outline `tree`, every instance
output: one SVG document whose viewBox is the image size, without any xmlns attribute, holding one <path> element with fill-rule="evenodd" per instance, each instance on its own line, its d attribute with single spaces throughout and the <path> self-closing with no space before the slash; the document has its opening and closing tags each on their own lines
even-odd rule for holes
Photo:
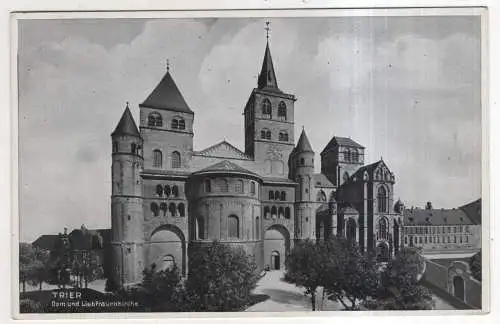
<svg viewBox="0 0 500 324">
<path fill-rule="evenodd" d="M 391 260 L 381 274 L 381 284 L 376 299 L 366 302 L 365 306 L 370 309 L 401 310 L 428 310 L 433 308 L 434 304 L 430 291 L 426 288 L 420 285 L 419 281 L 424 267 L 425 261 L 418 251 L 414 249 L 404 248 L 397 254 L 395 259 Z"/>
<path fill-rule="evenodd" d="M 286 272 L 285 276 L 288 280 L 305 289 L 305 294 L 311 297 L 312 310 L 316 311 L 316 291 L 318 287 L 323 285 L 328 265 L 328 257 L 326 253 L 326 250 L 323 244 L 317 244 L 309 240 L 305 240 L 296 244 L 289 255 L 286 260 Z"/>
<path fill-rule="evenodd" d="M 325 272 L 324 287 L 328 299 L 340 302 L 346 310 L 357 310 L 360 302 L 364 302 L 368 298 L 376 296 L 379 284 L 379 275 L 375 264 L 369 256 L 362 254 L 354 241 L 339 237 L 333 237 L 325 243 L 326 254 L 327 256 L 326 264 L 327 268 Z"/>
<path fill-rule="evenodd" d="M 194 246 L 189 261 L 189 267 L 190 271 L 185 284 L 186 291 L 176 295 L 176 298 L 188 300 L 192 302 L 192 311 L 236 311 L 241 309 L 250 303 L 251 291 L 255 288 L 257 280 L 257 267 L 253 257 L 247 255 L 242 248 L 234 248 L 224 244 L 215 241 L 205 246 Z"/>
<path fill-rule="evenodd" d="M 469 261 L 469 264 L 472 275 L 475 279 L 481 281 L 482 279 L 481 264 L 482 256 L 481 252 L 479 252 L 474 255 L 473 255 Z"/>
<path fill-rule="evenodd" d="M 31 244 L 25 243 L 20 243 L 19 248 L 19 254 L 20 252 L 19 261 L 20 281 L 24 287 L 22 289 L 24 293 L 26 289 L 26 282 L 32 286 L 39 286 L 40 291 L 42 288 L 42 283 L 47 280 L 48 274 L 49 252 L 32 246 Z"/>
<path fill-rule="evenodd" d="M 143 272 L 143 279 L 139 293 L 143 295 L 140 300 L 153 311 L 170 311 L 174 310 L 175 306 L 172 301 L 172 297 L 178 286 L 181 280 L 181 277 L 178 269 L 175 265 L 171 268 L 159 271 L 158 272 L 154 263 L 150 268 L 146 268 Z"/>
</svg>

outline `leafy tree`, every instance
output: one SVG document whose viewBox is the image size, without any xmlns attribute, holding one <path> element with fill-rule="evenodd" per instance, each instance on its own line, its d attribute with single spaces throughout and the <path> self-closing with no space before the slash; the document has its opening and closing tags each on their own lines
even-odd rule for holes
<svg viewBox="0 0 500 324">
<path fill-rule="evenodd" d="M 473 255 L 469 261 L 470 268 L 472 273 L 472 276 L 476 279 L 480 281 L 482 280 L 481 264 L 482 256 L 481 252 L 479 252 L 474 255 L 474 257 Z"/>
<path fill-rule="evenodd" d="M 163 311 L 172 311 L 175 307 L 172 301 L 172 297 L 178 286 L 181 280 L 181 277 L 178 269 L 175 265 L 171 268 L 159 271 L 158 272 L 154 263 L 150 268 L 146 268 L 143 272 L 143 280 L 140 288 L 138 292 L 141 296 L 140 300 L 144 303 L 144 305 L 154 311 L 160 310 Z"/>
<path fill-rule="evenodd" d="M 19 261 L 20 281 L 23 286 L 23 293 L 26 289 L 26 282 L 32 286 L 39 286 L 40 291 L 42 288 L 42 283 L 48 278 L 48 272 L 49 252 L 42 250 L 27 243 L 20 243 L 19 247 L 20 257 Z"/>
<path fill-rule="evenodd" d="M 327 299 L 340 302 L 346 310 L 357 310 L 359 303 L 364 301 L 368 298 L 373 297 L 377 294 L 379 283 L 379 275 L 375 264 L 370 257 L 362 254 L 355 242 L 341 237 L 333 237 L 325 243 L 326 255 L 327 255 L 324 285 Z"/>
<path fill-rule="evenodd" d="M 305 289 L 305 294 L 311 297 L 312 311 L 316 310 L 316 291 L 318 287 L 323 285 L 325 280 L 325 275 L 328 268 L 329 259 L 324 244 L 317 244 L 309 240 L 305 240 L 296 244 L 289 255 L 286 260 L 286 272 L 285 277 L 288 281 L 296 284 L 296 285 Z"/>
<path fill-rule="evenodd" d="M 366 302 L 365 306 L 370 309 L 379 310 L 428 310 L 433 308 L 434 304 L 431 293 L 428 289 L 420 285 L 419 281 L 424 265 L 424 260 L 417 250 L 405 248 L 397 254 L 395 259 L 391 260 L 381 274 L 381 285 L 376 299 Z"/>
<path fill-rule="evenodd" d="M 185 284 L 186 291 L 177 294 L 176 298 L 192 302 L 192 310 L 203 311 L 236 311 L 241 309 L 250 303 L 251 290 L 255 288 L 257 280 L 257 267 L 252 257 L 246 254 L 242 248 L 234 248 L 216 241 L 208 245 L 192 247 L 193 251 L 189 260 L 189 267 L 190 271 Z"/>
</svg>

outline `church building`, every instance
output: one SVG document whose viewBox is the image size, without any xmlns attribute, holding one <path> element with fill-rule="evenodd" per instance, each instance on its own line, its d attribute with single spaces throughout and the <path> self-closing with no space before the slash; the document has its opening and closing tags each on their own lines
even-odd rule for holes
<svg viewBox="0 0 500 324">
<path fill-rule="evenodd" d="M 321 169 L 318 173 L 313 166 L 318 152 L 311 146 L 304 128 L 295 142 L 294 114 L 297 98 L 279 87 L 268 41 L 256 88 L 251 89 L 249 97 L 243 108 L 245 138 L 243 151 L 224 140 L 200 151 L 193 150 L 194 120 L 196 110 L 190 107 L 175 82 L 169 69 L 153 90 L 139 106 L 140 116 L 137 127 L 128 105 L 112 134 L 112 186 L 111 201 L 113 276 L 121 286 L 140 282 L 144 268 L 155 264 L 157 269 L 165 269 L 175 264 L 186 276 L 190 247 L 216 240 L 243 249 L 254 257 L 259 268 L 283 269 L 286 257 L 296 241 L 306 239 L 321 240 L 333 235 L 344 236 L 359 243 L 362 250 L 376 254 L 380 261 L 386 261 L 400 248 L 403 204 L 393 202 L 394 175 L 383 160 L 365 166 L 364 147 L 350 138 L 334 136 L 320 153 Z"/>
</svg>

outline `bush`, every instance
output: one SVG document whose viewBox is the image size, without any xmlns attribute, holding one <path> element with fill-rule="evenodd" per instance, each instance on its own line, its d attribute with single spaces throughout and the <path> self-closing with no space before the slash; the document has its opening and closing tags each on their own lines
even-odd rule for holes
<svg viewBox="0 0 500 324">
<path fill-rule="evenodd" d="M 20 302 L 20 313 L 43 313 L 44 311 L 42 306 L 41 303 L 35 301 L 30 299 L 21 299 Z"/>
<path fill-rule="evenodd" d="M 472 275 L 476 280 L 480 281 L 482 280 L 482 276 L 481 267 L 482 255 L 480 251 L 470 258 L 472 259 L 469 260 L 469 264 Z"/>
</svg>

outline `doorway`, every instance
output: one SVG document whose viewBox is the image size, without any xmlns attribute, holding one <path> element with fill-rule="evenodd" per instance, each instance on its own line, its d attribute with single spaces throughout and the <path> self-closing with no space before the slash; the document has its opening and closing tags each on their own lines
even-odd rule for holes
<svg viewBox="0 0 500 324">
<path fill-rule="evenodd" d="M 271 266 L 273 270 L 279 270 L 280 268 L 280 256 L 279 252 L 275 251 L 273 251 L 271 255 Z"/>
</svg>

